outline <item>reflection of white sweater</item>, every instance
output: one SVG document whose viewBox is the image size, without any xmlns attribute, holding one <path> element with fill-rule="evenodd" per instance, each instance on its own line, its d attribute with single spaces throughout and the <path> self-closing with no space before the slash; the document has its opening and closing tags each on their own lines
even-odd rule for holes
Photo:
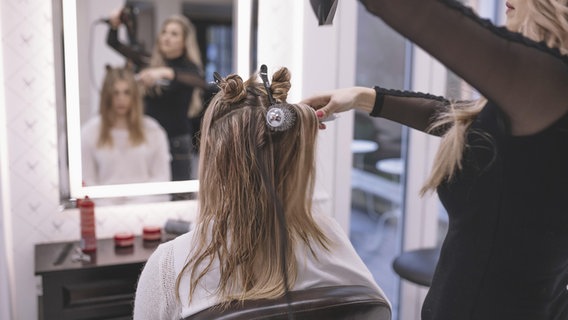
<svg viewBox="0 0 568 320">
<path fill-rule="evenodd" d="M 197 240 L 193 238 L 195 234 L 191 231 L 173 240 L 160 245 L 148 260 L 140 276 L 137 288 L 134 309 L 134 320 L 150 319 L 155 320 L 166 320 L 183 318 L 214 305 L 218 303 L 215 291 L 219 284 L 218 261 L 214 263 L 212 271 L 202 278 L 199 287 L 195 289 L 192 305 L 188 305 L 188 296 L 190 285 L 189 277 L 186 272 L 181 280 L 179 293 L 181 300 L 181 305 L 177 302 L 175 292 L 175 281 L 188 257 L 190 250 L 196 246 Z M 314 215 L 315 220 L 332 244 L 329 252 L 319 247 L 314 248 L 317 260 L 304 245 L 295 249 L 298 265 L 298 276 L 292 290 L 339 285 L 363 285 L 374 289 L 386 298 L 383 292 L 376 283 L 372 275 L 355 251 L 345 233 L 333 218 L 325 215 Z"/>
<path fill-rule="evenodd" d="M 171 181 L 169 145 L 165 130 L 159 125 L 157 121 L 145 115 L 143 121 L 146 142 L 136 146 L 132 146 L 129 141 L 127 129 L 111 129 L 111 133 L 113 144 L 112 148 L 107 147 L 97 148 L 101 123 L 101 116 L 96 116 L 85 123 L 81 130 L 81 157 L 83 165 L 83 183 L 87 186 L 133 183 Z M 170 200 L 168 195 L 137 198 L 114 198 L 105 200 L 101 199 L 97 200 L 97 204 L 119 204 L 136 202 L 161 201 Z"/>
<path fill-rule="evenodd" d="M 86 186 L 167 181 L 171 180 L 169 145 L 165 131 L 155 120 L 147 116 L 143 117 L 143 126 L 146 138 L 146 142 L 136 146 L 132 146 L 129 140 L 129 134 L 127 129 L 110 129 L 113 142 L 113 147 L 97 147 L 100 132 L 101 122 L 100 116 L 96 116 L 88 121 L 82 128 L 82 150 L 83 182 Z"/>
</svg>

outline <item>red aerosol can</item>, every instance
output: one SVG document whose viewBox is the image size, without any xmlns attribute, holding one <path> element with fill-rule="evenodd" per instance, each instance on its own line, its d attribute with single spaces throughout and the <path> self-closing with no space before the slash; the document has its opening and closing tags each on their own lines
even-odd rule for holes
<svg viewBox="0 0 568 320">
<path fill-rule="evenodd" d="M 83 252 L 91 252 L 96 251 L 97 242 L 96 241 L 96 225 L 95 216 L 94 212 L 95 206 L 94 202 L 90 200 L 88 196 L 84 197 L 86 198 L 79 202 L 80 216 L 80 225 L 81 233 L 80 246 Z"/>
</svg>

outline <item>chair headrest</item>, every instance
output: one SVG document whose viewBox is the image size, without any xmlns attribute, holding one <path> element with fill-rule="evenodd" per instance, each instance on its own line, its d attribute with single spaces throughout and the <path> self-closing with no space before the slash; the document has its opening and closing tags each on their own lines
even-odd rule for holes
<svg viewBox="0 0 568 320">
<path fill-rule="evenodd" d="M 328 319 L 332 320 L 355 319 L 391 320 L 391 309 L 386 299 L 373 289 L 363 286 L 332 286 L 326 287 L 314 288 L 290 292 L 290 308 L 286 296 L 275 299 L 269 299 L 253 300 L 231 303 L 228 308 L 222 309 L 218 306 L 211 307 L 188 317 L 183 320 L 245 320 L 264 319 L 287 320 L 289 309 L 294 314 L 295 319 L 310 320 Z"/>
</svg>

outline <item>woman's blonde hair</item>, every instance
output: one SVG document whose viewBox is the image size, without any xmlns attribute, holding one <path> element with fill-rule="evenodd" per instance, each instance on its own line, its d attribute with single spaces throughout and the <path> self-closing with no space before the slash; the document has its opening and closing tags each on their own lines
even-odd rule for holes
<svg viewBox="0 0 568 320">
<path fill-rule="evenodd" d="M 189 61 L 195 64 L 198 68 L 201 74 L 203 69 L 203 64 L 197 38 L 195 27 L 188 18 L 183 15 L 175 14 L 167 18 L 162 24 L 160 34 L 169 23 L 177 23 L 182 27 L 184 42 L 184 53 Z M 202 93 L 202 89 L 194 86 L 192 98 L 188 107 L 188 116 L 191 118 L 198 116 L 201 112 L 203 108 Z M 163 54 L 160 52 L 159 37 L 157 37 L 150 60 L 150 64 L 149 67 L 162 67 L 166 65 Z"/>
<path fill-rule="evenodd" d="M 115 84 L 119 81 L 125 81 L 128 85 L 131 101 L 131 105 L 127 117 L 127 122 L 129 135 L 129 139 L 132 145 L 136 146 L 145 142 L 145 137 L 143 129 L 143 105 L 141 89 L 134 78 L 134 74 L 129 69 L 123 68 L 114 68 L 107 66 L 100 97 L 99 108 L 99 113 L 101 117 L 101 127 L 97 147 L 112 147 L 113 143 L 111 134 L 111 130 L 115 124 L 116 117 L 113 104 L 113 92 L 115 89 Z"/>
<path fill-rule="evenodd" d="M 444 127 L 451 126 L 444 135 L 434 160 L 434 165 L 430 176 L 421 190 L 421 194 L 433 190 L 440 184 L 453 178 L 456 172 L 462 169 L 462 156 L 466 143 L 466 134 L 471 124 L 483 108 L 487 101 L 483 96 L 480 99 L 466 103 L 452 103 L 448 111 L 438 115 L 437 119 L 429 129 L 434 130 Z M 543 42 L 552 48 L 557 48 L 563 54 L 568 54 L 568 0 L 527 0 L 525 4 L 528 10 L 525 19 L 520 25 L 518 30 L 512 30 L 520 33 L 534 41 Z"/>
<path fill-rule="evenodd" d="M 450 103 L 448 110 L 439 114 L 436 121 L 430 126 L 430 131 L 434 131 L 440 128 L 449 127 L 441 141 L 434 160 L 432 170 L 430 176 L 420 191 L 422 195 L 429 191 L 434 189 L 443 182 L 451 180 L 456 172 L 462 169 L 462 157 L 464 149 L 466 146 L 466 133 L 470 126 L 484 106 L 487 100 L 483 98 L 472 102 L 454 102 Z"/>
<path fill-rule="evenodd" d="M 287 286 L 292 287 L 297 276 L 297 263 L 294 251 L 295 244 L 303 244 L 314 254 L 313 246 L 328 248 L 328 240 L 314 221 L 312 215 L 312 203 L 315 175 L 315 143 L 318 131 L 318 121 L 314 111 L 307 105 L 286 104 L 286 99 L 290 84 L 290 74 L 287 68 L 281 68 L 273 74 L 271 91 L 276 102 L 290 108 L 296 116 L 292 128 L 280 132 L 272 131 L 267 125 L 266 116 L 269 105 L 265 88 L 252 77 L 245 82 L 237 75 L 231 75 L 219 82 L 220 90 L 212 100 L 204 115 L 200 139 L 199 190 L 199 220 L 195 231 L 199 240 L 177 281 L 178 289 L 182 274 L 187 272 L 190 277 L 190 300 L 199 283 L 213 267 L 215 260 L 219 263 L 220 280 L 217 294 L 222 302 L 263 298 L 273 298 L 283 295 Z M 283 234 L 277 213 L 279 207 L 284 214 L 287 229 Z M 282 267 L 285 260 L 289 284 L 285 285 Z"/>
<path fill-rule="evenodd" d="M 528 12 L 518 31 L 527 37 L 535 41 L 542 41 L 552 48 L 558 48 L 563 55 L 568 53 L 568 0 L 527 0 L 526 4 L 528 9 Z"/>
</svg>

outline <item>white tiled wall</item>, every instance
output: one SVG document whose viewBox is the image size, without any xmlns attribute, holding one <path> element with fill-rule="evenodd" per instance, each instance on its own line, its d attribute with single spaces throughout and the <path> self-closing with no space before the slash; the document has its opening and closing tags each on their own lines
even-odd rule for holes
<svg viewBox="0 0 568 320">
<path fill-rule="evenodd" d="M 58 161 L 56 119 L 52 14 L 51 0 L 1 0 L 1 10 L 3 61 L 6 114 L 0 117 L 6 116 L 8 136 L 9 187 L 11 195 L 11 211 L 4 214 L 11 214 L 13 245 L 9 253 L 13 255 L 15 275 L 16 307 L 15 313 L 16 319 L 37 319 L 36 279 L 34 275 L 34 245 L 38 243 L 79 239 L 77 210 L 59 211 Z M 139 234 L 144 224 L 155 224 L 162 225 L 167 218 L 191 219 L 196 207 L 190 203 L 177 202 L 166 205 L 155 205 L 97 208 L 97 236 L 110 238 L 115 232 L 124 230 Z"/>
</svg>

